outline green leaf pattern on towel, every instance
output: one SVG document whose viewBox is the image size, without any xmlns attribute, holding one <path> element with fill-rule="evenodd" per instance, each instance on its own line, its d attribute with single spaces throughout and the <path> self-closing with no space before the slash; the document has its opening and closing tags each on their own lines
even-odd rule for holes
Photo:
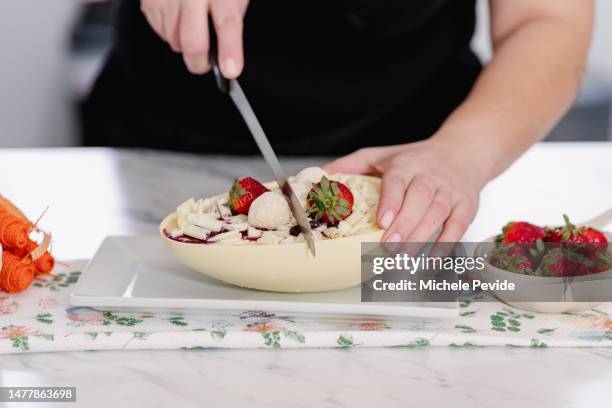
<svg viewBox="0 0 612 408">
<path fill-rule="evenodd" d="M 542 348 L 564 346 L 612 346 L 612 305 L 602 304 L 598 308 L 580 312 L 546 315 L 527 312 L 505 305 L 481 293 L 461 299 L 458 305 L 457 317 L 453 319 L 428 321 L 415 319 L 354 319 L 338 320 L 310 318 L 254 310 L 210 316 L 200 315 L 137 313 L 123 313 L 69 305 L 69 295 L 80 274 L 79 270 L 60 268 L 56 276 L 40 276 L 33 287 L 23 293 L 12 295 L 0 292 L 0 353 L 29 352 L 33 351 L 160 348 L 195 350 L 214 348 L 256 348 L 333 347 L 344 348 L 378 346 L 386 346 L 418 349 L 440 346 L 459 348 L 482 347 L 487 345 Z"/>
<path fill-rule="evenodd" d="M 352 335 L 348 334 L 340 334 L 337 339 L 336 341 L 337 345 L 344 348 L 353 346 L 353 339 Z"/>
<path fill-rule="evenodd" d="M 527 314 L 505 307 L 490 316 L 491 330 L 501 332 L 520 332 L 522 324 L 520 320 L 525 318 L 530 319 L 534 318 L 531 314 Z"/>
</svg>

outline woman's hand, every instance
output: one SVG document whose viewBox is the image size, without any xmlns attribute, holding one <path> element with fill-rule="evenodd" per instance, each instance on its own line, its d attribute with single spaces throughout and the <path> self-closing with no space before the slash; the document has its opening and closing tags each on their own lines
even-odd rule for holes
<svg viewBox="0 0 612 408">
<path fill-rule="evenodd" d="M 231 79 L 240 75 L 244 65 L 242 40 L 243 26 L 243 19 L 249 0 L 141 0 L 141 8 L 153 30 L 177 53 L 182 53 L 186 66 L 192 74 L 202 74 L 208 72 L 211 66 L 208 55 L 209 51 L 209 38 L 208 15 L 211 15 L 218 41 L 219 59 L 220 68 L 224 76 Z"/>
<path fill-rule="evenodd" d="M 448 141 L 432 139 L 421 142 L 385 147 L 364 148 L 332 162 L 325 166 L 325 170 L 332 174 L 337 172 L 382 175 L 382 188 L 377 217 L 378 222 L 386 231 L 382 239 L 386 242 L 427 242 L 439 228 L 443 227 L 438 242 L 456 242 L 460 240 L 476 213 L 480 191 L 488 180 L 474 157 L 458 150 Z"/>
</svg>

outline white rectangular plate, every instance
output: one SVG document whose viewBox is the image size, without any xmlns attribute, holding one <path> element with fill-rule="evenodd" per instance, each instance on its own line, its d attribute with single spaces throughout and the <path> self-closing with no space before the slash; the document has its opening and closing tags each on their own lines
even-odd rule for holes
<svg viewBox="0 0 612 408">
<path fill-rule="evenodd" d="M 99 309 L 129 312 L 148 311 L 163 313 L 178 312 L 200 314 L 218 314 L 248 311 L 258 311 L 290 313 L 295 316 L 333 318 L 377 316 L 382 317 L 440 319 L 457 317 L 457 303 L 369 303 L 360 301 L 361 295 L 359 286 L 341 291 L 318 293 L 277 293 L 246 289 L 224 283 L 191 270 L 180 264 L 172 255 L 158 236 L 144 236 L 120 237 L 107 237 L 87 266 L 70 296 L 70 303 L 75 306 L 87 306 Z"/>
</svg>

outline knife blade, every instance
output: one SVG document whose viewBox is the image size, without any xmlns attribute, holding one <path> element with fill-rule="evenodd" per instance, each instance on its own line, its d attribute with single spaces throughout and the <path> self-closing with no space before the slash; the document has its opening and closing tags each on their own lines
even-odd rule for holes
<svg viewBox="0 0 612 408">
<path fill-rule="evenodd" d="M 270 167 L 274 175 L 278 185 L 282 193 L 287 200 L 292 213 L 300 229 L 304 236 L 312 255 L 316 256 L 314 239 L 309 221 L 305 214 L 305 211 L 287 179 L 287 177 L 263 129 L 237 80 L 233 79 L 229 80 L 223 77 L 221 73 L 215 57 L 211 55 L 211 59 L 214 73 L 219 89 L 229 95 L 243 118 L 265 160 Z"/>
</svg>

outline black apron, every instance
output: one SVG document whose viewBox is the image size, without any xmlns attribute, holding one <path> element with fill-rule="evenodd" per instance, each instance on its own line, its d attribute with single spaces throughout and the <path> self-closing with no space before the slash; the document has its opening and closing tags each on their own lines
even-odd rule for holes
<svg viewBox="0 0 612 408">
<path fill-rule="evenodd" d="M 291 1 L 283 0 L 251 0 L 245 19 L 244 41 L 245 67 L 240 82 L 274 147 L 282 155 L 341 155 L 361 147 L 395 144 L 421 140 L 432 135 L 454 108 L 464 100 L 482 67 L 470 48 L 475 22 L 475 0 L 332 0 Z M 144 147 L 204 153 L 256 154 L 258 150 L 230 98 L 218 91 L 212 74 L 192 75 L 186 69 L 180 54 L 176 54 L 150 29 L 137 0 L 122 0 L 118 6 L 115 43 L 104 68 L 83 108 L 84 144 L 89 145 Z"/>
</svg>

